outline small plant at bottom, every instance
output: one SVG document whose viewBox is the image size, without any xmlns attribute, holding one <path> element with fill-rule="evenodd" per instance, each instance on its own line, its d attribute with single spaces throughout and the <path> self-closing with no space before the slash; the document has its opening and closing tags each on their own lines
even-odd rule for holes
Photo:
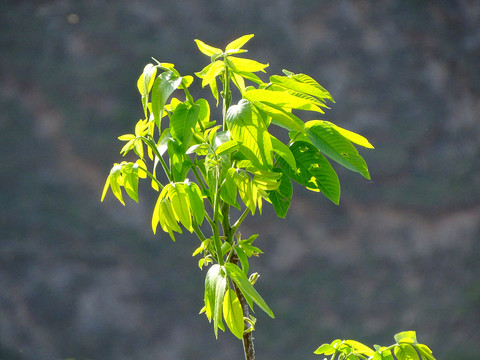
<svg viewBox="0 0 480 360">
<path fill-rule="evenodd" d="M 222 99 L 222 120 L 218 121 L 211 119 L 211 106 L 205 98 L 194 99 L 189 90 L 194 80 L 193 76 L 180 74 L 173 64 L 156 61 L 146 65 L 137 82 L 143 108 L 143 117 L 136 124 L 133 132 L 119 137 L 125 144 L 120 152 L 124 156 L 133 151 L 136 155 L 136 161 L 115 163 L 106 181 L 102 196 L 102 202 L 109 188 L 124 206 L 122 188 L 133 200 L 138 201 L 138 184 L 140 179 L 149 178 L 157 198 L 151 223 L 154 234 L 159 227 L 175 241 L 177 235 L 186 230 L 198 236 L 199 242 L 192 255 L 200 257 L 198 263 L 200 269 L 208 267 L 205 279 L 204 305 L 201 311 L 212 324 L 215 335 L 228 328 L 232 334 L 243 341 L 245 359 L 255 360 L 252 332 L 255 328 L 256 319 L 249 313 L 255 305 L 273 318 L 274 314 L 254 286 L 259 274 L 250 272 L 249 258 L 262 254 L 255 234 L 244 239 L 239 230 L 247 216 L 262 212 L 264 202 L 270 203 L 279 217 L 284 218 L 290 206 L 293 192 L 293 181 L 314 192 L 320 193 L 338 206 L 340 198 L 340 182 L 330 160 L 370 180 L 368 167 L 354 145 L 369 148 L 374 148 L 365 137 L 325 120 L 313 120 L 305 122 L 299 117 L 302 112 L 310 112 L 322 116 L 334 97 L 309 75 L 284 70 L 282 75 L 273 75 L 265 82 L 256 73 L 264 73 L 268 65 L 242 56 L 247 52 L 243 47 L 254 35 L 245 35 L 231 42 L 223 49 L 210 46 L 199 40 L 195 40 L 198 49 L 211 60 L 203 69 L 195 74 L 201 80 L 202 88 L 209 87 L 217 106 Z M 339 358 L 352 359 L 352 354 L 358 354 L 355 345 L 347 356 L 344 350 L 351 346 L 351 342 L 343 342 L 323 347 Z M 275 127 L 286 132 L 284 142 L 270 131 Z M 233 102 L 233 87 L 239 99 Z"/>
</svg>

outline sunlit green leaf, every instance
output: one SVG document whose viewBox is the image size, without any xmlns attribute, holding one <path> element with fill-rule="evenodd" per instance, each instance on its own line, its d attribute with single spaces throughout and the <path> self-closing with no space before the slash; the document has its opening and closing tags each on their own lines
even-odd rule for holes
<svg viewBox="0 0 480 360">
<path fill-rule="evenodd" d="M 305 125 L 303 121 L 293 114 L 285 110 L 281 107 L 273 104 L 268 104 L 257 101 L 253 102 L 253 104 L 256 108 L 270 115 L 272 119 L 272 123 L 287 130 L 291 131 L 295 131 L 301 133 L 305 133 Z"/>
<path fill-rule="evenodd" d="M 231 42 L 226 46 L 226 50 L 241 49 L 250 39 L 254 37 L 254 34 L 249 34 L 240 37 Z"/>
<path fill-rule="evenodd" d="M 316 81 L 309 77 L 302 77 L 303 74 L 299 74 L 294 77 L 289 77 L 274 75 L 270 77 L 270 82 L 277 84 L 283 87 L 314 96 L 320 99 L 331 99 L 329 92 L 319 85 Z M 306 80 L 301 82 L 300 79 Z"/>
<path fill-rule="evenodd" d="M 290 78 L 304 85 L 309 85 L 309 86 L 317 89 L 321 93 L 317 93 L 319 97 L 323 97 L 333 102 L 335 101 L 328 91 L 319 84 L 319 83 L 309 76 L 304 74 L 295 74 L 287 70 L 283 70 L 284 73 Z M 319 95 L 322 94 L 324 95 Z"/>
<path fill-rule="evenodd" d="M 415 344 L 417 343 L 416 332 L 414 331 L 406 331 L 398 333 L 394 337 L 395 341 L 400 344 L 401 343 L 408 343 Z"/>
<path fill-rule="evenodd" d="M 244 98 L 252 101 L 256 101 L 263 102 L 269 104 L 273 104 L 282 107 L 292 109 L 315 111 L 323 113 L 323 110 L 309 100 L 298 97 L 288 93 L 289 92 L 272 91 L 260 89 L 255 89 L 247 91 L 243 94 Z"/>
<path fill-rule="evenodd" d="M 254 302 L 265 312 L 271 317 L 274 318 L 274 314 L 262 298 L 251 284 L 246 276 L 243 271 L 238 268 L 238 266 L 232 263 L 225 264 L 225 268 L 230 279 L 232 279 L 241 291 L 244 296 Z"/>
<path fill-rule="evenodd" d="M 197 45 L 198 49 L 204 54 L 211 57 L 212 56 L 223 53 L 222 52 L 222 50 L 218 48 L 213 47 L 204 43 L 203 41 L 196 39 L 194 40 Z"/>
<path fill-rule="evenodd" d="M 253 162 L 257 162 L 260 167 L 267 168 L 273 166 L 272 153 L 272 147 L 271 138 L 263 121 L 256 109 L 251 106 L 251 103 L 245 100 L 241 100 L 238 104 L 230 107 L 227 112 L 226 119 L 227 125 L 233 139 L 242 145 L 241 151 L 247 158 Z"/>
<path fill-rule="evenodd" d="M 223 302 L 223 314 L 225 322 L 230 330 L 237 338 L 242 339 L 244 330 L 244 326 L 243 313 L 241 305 L 239 300 L 234 290 L 229 288 L 226 292 Z"/>
<path fill-rule="evenodd" d="M 296 163 L 295 158 L 289 147 L 279 140 L 272 135 L 271 139 L 272 141 L 272 145 L 274 153 L 285 160 L 292 169 L 296 170 Z"/>
<path fill-rule="evenodd" d="M 177 76 L 173 71 L 165 71 L 157 77 L 153 85 L 152 92 L 152 110 L 156 125 L 160 130 L 160 122 L 163 109 L 169 97 L 173 92 L 182 83 L 182 78 Z"/>
<path fill-rule="evenodd" d="M 363 136 L 356 133 L 340 127 L 334 124 L 327 121 L 324 122 L 328 123 L 343 136 L 353 143 L 354 143 L 361 146 L 372 149 L 374 148 L 372 144 L 364 137 Z"/>
<path fill-rule="evenodd" d="M 309 138 L 316 147 L 324 154 L 345 167 L 355 172 L 362 174 L 366 179 L 370 179 L 370 177 L 367 165 L 365 161 L 358 153 L 355 147 L 328 122 L 317 120 L 306 122 L 306 127 Z"/>
<path fill-rule="evenodd" d="M 226 60 L 226 61 L 233 70 L 239 72 L 255 72 L 260 71 L 264 72 L 264 69 L 270 65 L 268 64 L 263 64 L 254 60 L 229 56 Z"/>
<path fill-rule="evenodd" d="M 193 231 L 192 225 L 191 212 L 190 208 L 187 194 L 185 190 L 185 184 L 183 183 L 170 184 L 173 185 L 168 188 L 168 197 L 170 198 L 173 209 L 175 216 L 182 224 L 185 228 L 191 232 Z"/>
<path fill-rule="evenodd" d="M 193 137 L 193 132 L 198 118 L 199 106 L 197 105 L 190 106 L 185 103 L 180 103 L 176 108 L 171 118 L 170 125 L 170 129 L 172 137 L 180 141 L 182 145 L 181 146 L 182 151 L 185 152 L 189 146 L 191 141 Z"/>
<path fill-rule="evenodd" d="M 197 184 L 192 182 L 186 182 L 185 190 L 188 197 L 188 202 L 194 216 L 196 223 L 200 225 L 202 224 L 205 214 L 205 209 L 202 197 L 201 191 Z"/>
<path fill-rule="evenodd" d="M 394 354 L 398 360 L 419 360 L 418 354 L 417 353 L 413 347 L 409 344 L 404 344 L 406 345 L 399 345 L 394 348 Z"/>
</svg>

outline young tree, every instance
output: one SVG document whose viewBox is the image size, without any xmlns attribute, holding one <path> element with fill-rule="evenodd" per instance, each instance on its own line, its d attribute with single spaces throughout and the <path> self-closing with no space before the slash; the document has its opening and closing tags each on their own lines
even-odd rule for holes
<svg viewBox="0 0 480 360">
<path fill-rule="evenodd" d="M 340 182 L 330 160 L 370 180 L 368 166 L 353 144 L 368 148 L 374 148 L 365 137 L 324 120 L 302 121 L 297 115 L 304 111 L 323 114 L 328 102 L 334 101 L 330 93 L 310 76 L 285 70 L 283 75 L 272 75 L 266 83 L 255 73 L 264 72 L 268 65 L 243 57 L 245 44 L 252 38 L 253 34 L 243 36 L 229 43 L 224 50 L 210 46 L 199 40 L 195 40 L 200 51 L 210 58 L 210 63 L 194 75 L 201 79 L 202 87 L 208 86 L 218 106 L 222 98 L 222 124 L 210 119 L 210 105 L 206 99 L 194 99 L 188 90 L 194 79 L 190 75 L 182 76 L 173 64 L 158 62 L 146 65 L 137 82 L 145 117 L 137 122 L 133 133 L 120 136 L 120 140 L 126 142 L 121 151 L 124 156 L 132 150 L 138 158 L 135 162 L 115 163 L 107 179 L 102 196 L 103 200 L 109 188 L 121 203 L 125 205 L 121 187 L 133 200 L 138 201 L 138 179 L 150 177 L 152 190 L 158 194 L 152 217 L 152 227 L 154 234 L 159 226 L 175 241 L 176 234 L 185 230 L 196 234 L 200 242 L 193 255 L 200 255 L 199 268 L 208 267 L 205 280 L 204 306 L 202 311 L 212 324 L 215 335 L 228 328 L 232 334 L 243 341 L 245 358 L 249 360 L 255 359 L 252 333 L 256 320 L 250 313 L 254 304 L 273 318 L 273 312 L 254 287 L 258 274 L 250 274 L 249 258 L 263 253 L 255 244 L 258 234 L 243 239 L 238 228 L 248 216 L 262 211 L 264 201 L 270 203 L 279 217 L 284 218 L 289 208 L 293 193 L 292 180 L 314 192 L 318 192 L 338 206 L 340 198 Z M 396 351 L 396 347 L 372 349 L 352 340 L 336 340 L 330 344 L 324 344 L 315 352 L 342 359 L 389 358 L 387 352 Z M 433 358 L 425 345 L 417 345 L 413 332 L 397 334 L 399 350 L 408 345 L 410 350 L 394 353 L 400 359 L 408 359 L 416 353 L 429 360 Z M 269 132 L 274 127 L 285 130 L 288 141 L 284 142 Z M 232 87 L 237 88 L 240 99 L 233 103 Z M 173 97 L 184 93 L 184 100 Z"/>
</svg>

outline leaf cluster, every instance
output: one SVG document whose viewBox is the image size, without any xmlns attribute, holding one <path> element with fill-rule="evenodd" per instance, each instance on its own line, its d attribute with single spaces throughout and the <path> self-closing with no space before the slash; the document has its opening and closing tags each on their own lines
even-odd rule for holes
<svg viewBox="0 0 480 360">
<path fill-rule="evenodd" d="M 322 344 L 314 353 L 316 354 L 330 356 L 330 360 L 396 360 L 435 360 L 429 347 L 423 344 L 417 343 L 416 331 L 405 331 L 395 335 L 395 344 L 386 347 L 375 345 L 373 349 L 355 340 L 342 340 L 338 339 L 329 344 Z"/>
<path fill-rule="evenodd" d="M 196 234 L 201 243 L 193 255 L 200 255 L 199 268 L 210 265 L 205 282 L 204 311 L 208 319 L 213 321 L 215 335 L 224 327 L 223 320 L 233 334 L 240 338 L 245 331 L 252 331 L 255 319 L 246 315 L 241 303 L 243 298 L 251 309 L 255 304 L 273 318 L 273 313 L 253 287 L 258 275 L 249 275 L 249 258 L 263 252 L 252 244 L 257 235 L 244 240 L 238 231 L 241 224 L 249 214 L 262 213 L 264 202 L 270 203 L 279 217 L 285 217 L 290 206 L 293 192 L 292 181 L 296 182 L 315 192 L 320 192 L 336 205 L 340 201 L 340 185 L 338 177 L 330 162 L 332 161 L 369 179 L 368 167 L 354 145 L 373 148 L 366 138 L 322 119 L 305 122 L 299 117 L 305 110 L 322 116 L 329 102 L 334 102 L 331 94 L 310 76 L 284 70 L 283 75 L 273 75 L 265 82 L 256 73 L 264 73 L 268 65 L 242 56 L 247 52 L 243 47 L 254 35 L 245 35 L 229 43 L 224 50 L 206 44 L 199 40 L 195 40 L 200 51 L 209 57 L 210 63 L 195 74 L 201 81 L 202 87 L 208 86 L 218 105 L 222 98 L 223 116 L 220 122 L 211 118 L 210 104 L 204 99 L 194 99 L 189 90 L 194 80 L 193 76 L 180 74 L 173 64 L 156 61 L 146 65 L 137 82 L 144 117 L 136 122 L 133 133 L 118 137 L 125 143 L 121 150 L 123 156 L 133 152 L 138 159 L 134 162 L 115 163 L 105 184 L 102 196 L 102 202 L 108 190 L 124 205 L 122 187 L 129 197 L 138 202 L 138 183 L 140 178 L 149 178 L 157 200 L 152 215 L 152 229 L 155 234 L 158 226 L 175 241 L 175 234 L 182 233 L 183 229 Z M 286 132 L 286 142 L 273 135 L 274 126 Z M 232 101 L 232 86 L 237 88 L 241 97 L 236 103 Z M 230 208 L 237 208 L 241 213 L 235 221 L 231 219 Z"/>
</svg>

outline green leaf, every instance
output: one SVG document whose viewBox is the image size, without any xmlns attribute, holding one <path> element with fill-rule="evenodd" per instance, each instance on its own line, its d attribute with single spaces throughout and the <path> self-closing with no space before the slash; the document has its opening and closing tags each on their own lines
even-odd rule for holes
<svg viewBox="0 0 480 360">
<path fill-rule="evenodd" d="M 328 91 L 324 88 L 316 81 L 314 79 L 307 75 L 303 74 L 295 74 L 287 70 L 283 70 L 284 73 L 290 78 L 294 79 L 294 80 L 303 84 L 308 85 L 312 87 L 317 88 L 320 92 L 324 94 L 323 97 L 333 102 L 335 101 Z"/>
<path fill-rule="evenodd" d="M 122 170 L 124 187 L 127 193 L 134 201 L 138 202 L 138 164 L 134 163 L 128 163 L 122 167 Z"/>
<path fill-rule="evenodd" d="M 249 34 L 240 37 L 231 42 L 226 46 L 226 50 L 228 51 L 229 50 L 241 49 L 250 39 L 254 37 L 254 34 Z"/>
<path fill-rule="evenodd" d="M 356 144 L 367 148 L 374 149 L 374 148 L 366 138 L 356 133 L 340 127 L 332 123 L 326 121 L 326 123 L 328 123 L 343 136 L 349 140 L 350 141 Z"/>
<path fill-rule="evenodd" d="M 160 129 L 160 122 L 164 107 L 168 99 L 173 92 L 175 90 L 179 87 L 182 82 L 182 78 L 177 76 L 173 71 L 165 71 L 157 77 L 153 85 L 152 92 L 152 112 L 158 129 Z"/>
<path fill-rule="evenodd" d="M 192 182 L 186 181 L 185 189 L 188 199 L 189 205 L 194 216 L 196 223 L 202 225 L 205 214 L 205 209 L 202 196 L 201 191 L 197 184 Z"/>
<path fill-rule="evenodd" d="M 327 355 L 327 356 L 335 353 L 336 350 L 332 345 L 328 344 L 324 344 L 322 345 L 314 351 L 314 354 L 319 354 Z"/>
<path fill-rule="evenodd" d="M 414 331 L 406 331 L 398 333 L 394 337 L 395 341 L 400 344 L 401 343 L 406 343 L 415 344 L 417 343 L 416 332 Z"/>
<path fill-rule="evenodd" d="M 301 133 L 305 133 L 305 125 L 303 121 L 296 116 L 280 107 L 273 104 L 268 104 L 256 101 L 252 103 L 257 109 L 269 115 L 272 119 L 272 123 L 287 130 L 291 131 L 295 131 Z"/>
<path fill-rule="evenodd" d="M 309 143 L 301 141 L 296 141 L 289 147 L 296 160 L 297 170 L 292 169 L 281 157 L 277 161 L 283 172 L 295 181 L 303 185 L 312 190 L 320 190 L 329 199 L 338 206 L 340 197 L 340 183 L 337 175 L 335 171 L 328 161 L 318 150 L 315 146 Z"/>
<path fill-rule="evenodd" d="M 282 172 L 282 177 L 280 180 L 280 186 L 276 189 L 272 191 L 269 191 L 269 199 L 271 202 L 277 215 L 282 218 L 285 218 L 289 208 L 293 192 L 293 187 L 289 176 L 283 173 Z M 279 170 L 278 168 L 274 170 Z"/>
<path fill-rule="evenodd" d="M 145 117 L 147 117 L 148 100 L 148 96 L 151 89 L 153 85 L 157 71 L 157 67 L 152 64 L 147 64 L 144 69 L 137 82 L 137 86 L 139 91 L 141 95 L 141 99 L 142 103 L 144 109 Z"/>
<path fill-rule="evenodd" d="M 274 75 L 270 77 L 270 83 L 277 84 L 285 88 L 294 90 L 299 92 L 308 94 L 316 97 L 320 99 L 327 99 L 332 100 L 331 95 L 313 79 L 309 77 L 309 81 L 305 77 L 306 83 L 298 80 L 302 78 L 301 75 L 307 77 L 307 75 L 299 74 L 294 77 L 289 77 Z"/>
<path fill-rule="evenodd" d="M 175 216 L 182 224 L 185 228 L 191 232 L 193 231 L 191 213 L 187 194 L 185 190 L 185 183 L 172 183 L 168 188 L 168 196 L 171 202 Z"/>
<path fill-rule="evenodd" d="M 102 193 L 101 200 L 101 202 L 103 202 L 109 187 L 110 187 L 110 176 L 108 176 L 105 183 Z"/>
<path fill-rule="evenodd" d="M 248 258 L 245 253 L 240 247 L 236 247 L 235 250 L 236 253 L 240 261 L 244 274 L 247 275 L 249 270 L 249 265 Z"/>
<path fill-rule="evenodd" d="M 197 105 L 190 106 L 185 103 L 180 103 L 176 108 L 171 118 L 170 127 L 171 134 L 173 138 L 179 140 L 182 144 L 181 148 L 184 153 L 187 150 L 193 137 L 193 131 L 195 130 L 195 126 L 197 122 L 199 109 L 200 107 Z"/>
<path fill-rule="evenodd" d="M 271 137 L 272 145 L 274 153 L 278 155 L 285 160 L 290 167 L 295 170 L 296 170 L 296 163 L 295 158 L 289 147 L 279 140 L 272 135 Z"/>
<path fill-rule="evenodd" d="M 217 264 L 213 264 L 207 273 L 205 283 L 205 296 L 204 298 L 207 317 L 210 321 L 213 317 L 214 323 L 214 329 L 215 335 L 218 339 L 218 328 L 223 326 L 222 317 L 223 300 L 226 292 L 226 274 L 224 268 Z"/>
<path fill-rule="evenodd" d="M 198 116 L 198 120 L 202 123 L 207 123 L 210 119 L 210 106 L 207 100 L 203 99 L 198 99 L 195 103 L 199 108 Z"/>
<path fill-rule="evenodd" d="M 413 347 L 409 344 L 404 344 L 406 345 L 397 345 L 394 349 L 394 354 L 398 360 L 419 360 L 419 357 L 417 353 Z"/>
<path fill-rule="evenodd" d="M 211 57 L 215 55 L 217 55 L 222 54 L 222 50 L 218 48 L 213 47 L 204 43 L 203 41 L 196 39 L 194 40 L 197 45 L 198 49 L 204 54 Z"/>
<path fill-rule="evenodd" d="M 414 347 L 416 347 L 423 359 L 424 360 L 435 360 L 434 356 L 433 358 L 432 352 L 429 347 L 423 344 L 418 344 Z"/>
<path fill-rule="evenodd" d="M 245 298 L 250 300 L 254 302 L 265 312 L 271 317 L 274 318 L 274 314 L 262 298 L 251 284 L 246 276 L 242 270 L 236 265 L 232 263 L 228 263 L 224 266 L 230 279 L 232 279 L 241 291 Z"/>
<path fill-rule="evenodd" d="M 264 90 L 265 89 L 255 89 L 247 91 L 243 94 L 243 98 L 253 101 L 258 101 L 263 102 L 269 104 L 273 104 L 283 108 L 304 110 L 315 111 L 323 113 L 323 110 L 309 100 L 290 94 L 286 91 L 285 92 Z"/>
<path fill-rule="evenodd" d="M 214 81 L 215 81 L 215 78 L 223 72 L 225 68 L 225 66 L 224 62 L 218 60 L 204 68 L 202 72 L 201 73 L 197 73 L 197 76 L 202 77 L 202 87 L 206 87 L 204 86 L 209 85 Z"/>
<path fill-rule="evenodd" d="M 255 72 L 260 71 L 265 72 L 264 69 L 270 65 L 268 64 L 263 64 L 254 60 L 230 56 L 226 58 L 226 61 L 232 69 L 236 72 Z"/>
<path fill-rule="evenodd" d="M 251 161 L 263 168 L 269 168 L 273 165 L 272 154 L 273 149 L 270 135 L 258 111 L 253 107 L 249 101 L 243 99 L 236 105 L 234 105 L 229 108 L 226 115 L 226 123 L 233 139 L 242 145 L 240 151 Z"/>
<path fill-rule="evenodd" d="M 347 344 L 353 348 L 356 353 L 360 353 L 365 355 L 369 357 L 374 355 L 374 350 L 363 344 L 357 341 L 353 340 L 345 340 L 344 343 Z"/>
<path fill-rule="evenodd" d="M 307 134 L 312 143 L 324 154 L 348 169 L 361 174 L 367 179 L 370 179 L 370 177 L 367 165 L 365 161 L 358 153 L 355 147 L 329 123 L 325 121 L 314 120 L 306 123 Z"/>
<path fill-rule="evenodd" d="M 122 184 L 123 186 L 123 182 L 121 174 L 122 165 L 120 164 L 115 164 L 112 168 L 109 177 L 110 181 L 110 187 L 113 193 L 121 203 L 125 206 L 123 199 L 121 189 Z"/>
<path fill-rule="evenodd" d="M 241 305 L 237 296 L 234 290 L 229 288 L 226 292 L 223 301 L 223 313 L 224 319 L 226 324 L 230 330 L 237 338 L 242 339 L 244 330 L 244 326 L 243 313 Z"/>
<path fill-rule="evenodd" d="M 228 141 L 223 143 L 216 148 L 215 151 L 217 155 L 226 154 L 231 153 L 231 152 L 236 150 L 237 149 L 239 144 L 235 141 L 234 140 L 230 140 Z"/>
</svg>

